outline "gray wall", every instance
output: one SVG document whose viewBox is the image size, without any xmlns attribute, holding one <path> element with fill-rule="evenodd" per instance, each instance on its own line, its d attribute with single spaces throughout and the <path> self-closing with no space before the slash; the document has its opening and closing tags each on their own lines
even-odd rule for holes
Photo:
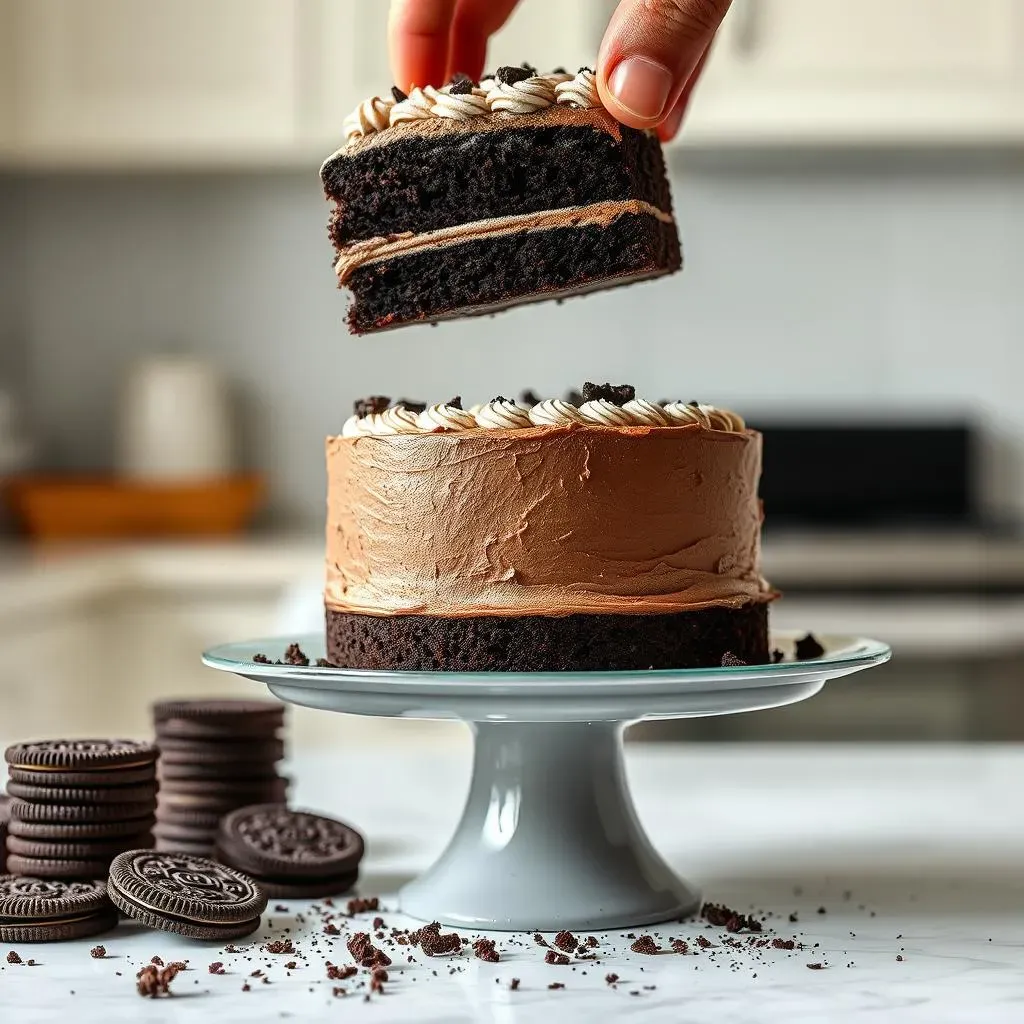
<svg viewBox="0 0 1024 1024">
<path fill-rule="evenodd" d="M 270 176 L 0 179 L 0 260 L 9 271 L 0 285 L 0 340 L 25 384 L 52 466 L 83 468 L 109 464 L 118 379 L 133 356 L 174 344 L 203 350 L 232 375 L 243 397 L 247 457 L 272 473 L 276 515 L 316 523 L 322 513 L 321 437 L 339 427 L 356 395 L 374 392 L 437 400 L 458 392 L 474 400 L 531 386 L 554 394 L 586 378 L 629 380 L 652 399 L 672 395 L 752 408 L 977 412 L 991 434 L 985 490 L 994 509 L 1024 514 L 1024 403 L 1020 398 L 1024 369 L 1024 158 L 1012 154 L 690 158 L 674 171 L 675 198 L 689 263 L 677 278 L 563 304 L 533 307 L 495 318 L 404 331 L 356 342 L 343 331 L 344 298 L 335 289 L 324 226 L 327 212 L 315 174 Z"/>
</svg>

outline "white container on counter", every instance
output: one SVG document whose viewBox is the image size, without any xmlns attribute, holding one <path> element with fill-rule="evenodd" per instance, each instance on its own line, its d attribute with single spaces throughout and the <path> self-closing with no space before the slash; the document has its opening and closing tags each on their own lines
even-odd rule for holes
<svg viewBox="0 0 1024 1024">
<path fill-rule="evenodd" d="M 186 355 L 163 355 L 143 360 L 128 374 L 122 395 L 119 418 L 117 467 L 122 478 L 143 482 L 165 483 L 222 479 L 234 473 L 234 431 L 230 397 L 226 383 L 213 367 L 199 358 Z"/>
<path fill-rule="evenodd" d="M 25 469 L 32 455 L 32 446 L 20 429 L 18 405 L 12 394 L 0 387 L 0 479 L 13 475 Z"/>
</svg>

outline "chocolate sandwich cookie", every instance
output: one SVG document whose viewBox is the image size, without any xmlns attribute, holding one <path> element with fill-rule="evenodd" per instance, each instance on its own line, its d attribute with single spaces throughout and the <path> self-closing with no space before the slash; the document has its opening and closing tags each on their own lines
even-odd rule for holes
<svg viewBox="0 0 1024 1024">
<path fill-rule="evenodd" d="M 12 799 L 10 807 L 12 820 L 27 822 L 43 822 L 59 824 L 90 824 L 119 822 L 147 817 L 153 813 L 154 805 L 153 800 L 122 804 L 101 804 L 81 806 L 32 802 L 20 799 Z"/>
<path fill-rule="evenodd" d="M 88 937 L 111 929 L 117 925 L 117 911 L 107 898 L 105 881 L 68 882 L 5 875 L 0 877 L 0 941 L 7 943 L 60 941 Z"/>
<path fill-rule="evenodd" d="M 355 883 L 364 848 L 363 838 L 357 831 L 337 820 L 307 812 L 290 810 L 282 805 L 266 804 L 234 810 L 222 819 L 217 834 L 217 856 L 222 862 L 251 874 L 268 893 L 280 898 L 311 898 L 345 891 Z"/>
<path fill-rule="evenodd" d="M 161 796 L 158 804 L 161 814 L 164 810 L 203 811 L 225 814 L 241 806 L 248 806 L 254 803 L 251 792 L 241 791 L 184 792 L 167 790 Z M 287 795 L 287 780 L 279 779 L 272 785 L 264 788 L 255 794 L 260 803 L 275 804 L 283 803 Z"/>
<path fill-rule="evenodd" d="M 5 759 L 8 764 L 16 768 L 36 771 L 79 772 L 120 768 L 142 767 L 154 764 L 158 755 L 157 748 L 151 744 L 128 740 L 89 739 L 85 740 L 54 740 L 14 744 L 5 751 Z"/>
<path fill-rule="evenodd" d="M 122 912 L 148 926 L 200 940 L 223 941 L 242 937 L 256 930 L 268 900 L 252 879 L 240 872 L 206 858 L 184 853 L 162 853 L 147 851 L 130 851 L 118 856 L 111 865 L 109 881 L 109 897 Z"/>
<path fill-rule="evenodd" d="M 160 804 L 158 808 L 157 821 L 162 826 L 169 825 L 181 828 L 187 828 L 197 832 L 206 831 L 212 835 L 216 830 L 225 812 Z"/>
<path fill-rule="evenodd" d="M 159 773 L 161 782 L 168 786 L 179 782 L 234 781 L 244 784 L 256 785 L 278 777 L 274 761 L 257 761 L 227 765 L 220 763 L 199 763 L 186 761 L 182 763 L 167 762 L 162 760 Z"/>
<path fill-rule="evenodd" d="M 212 838 L 201 841 L 188 841 L 180 839 L 172 839 L 156 837 L 154 849 L 158 852 L 165 853 L 182 853 L 207 858 L 212 858 L 215 850 Z"/>
<path fill-rule="evenodd" d="M 171 737 L 206 740 L 227 739 L 246 737 L 271 737 L 284 725 L 284 705 L 275 702 L 248 700 L 161 701 L 152 707 L 157 735 L 162 738 Z"/>
<path fill-rule="evenodd" d="M 128 804 L 155 801 L 158 787 L 154 781 L 133 786 L 110 786 L 93 788 L 40 785 L 9 781 L 7 788 L 8 794 L 14 798 L 37 803 L 83 806 L 106 804 Z"/>
<path fill-rule="evenodd" d="M 9 766 L 8 773 L 11 781 L 30 785 L 42 785 L 58 787 L 84 787 L 88 788 L 110 786 L 118 787 L 142 784 L 152 782 L 156 779 L 156 761 L 150 764 L 134 767 L 104 769 L 92 771 L 76 771 L 42 770 Z"/>
<path fill-rule="evenodd" d="M 127 850 L 149 848 L 153 846 L 153 833 L 149 831 L 116 839 L 104 840 L 55 842 L 10 835 L 7 840 L 8 853 L 35 859 L 52 860 L 94 860 L 107 858 L 106 864 L 116 855 Z"/>
<path fill-rule="evenodd" d="M 44 879 L 89 879 L 103 874 L 109 868 L 110 858 L 99 857 L 86 859 L 71 859 L 49 860 L 8 853 L 7 863 L 9 872 L 15 875 L 33 877 Z"/>
<path fill-rule="evenodd" d="M 0 875 L 6 870 L 6 841 L 8 833 L 9 811 L 9 797 L 0 794 Z"/>
<path fill-rule="evenodd" d="M 9 835 L 23 838 L 57 842 L 77 842 L 91 840 L 110 840 L 146 833 L 151 829 L 155 821 L 155 816 L 150 812 L 146 816 L 118 821 L 48 822 L 11 820 L 9 827 Z"/>
<path fill-rule="evenodd" d="M 247 779 L 217 777 L 202 779 L 167 779 L 164 785 L 164 795 L 181 795 L 215 797 L 224 797 L 234 800 L 231 809 L 252 804 L 277 802 L 285 798 L 290 779 L 276 775 L 265 778 Z"/>
<path fill-rule="evenodd" d="M 161 765 L 204 764 L 222 765 L 233 770 L 237 767 L 244 771 L 247 766 L 265 765 L 281 760 L 284 756 L 284 743 L 278 738 L 261 738 L 249 740 L 216 741 L 212 742 L 192 739 L 160 738 Z"/>
</svg>

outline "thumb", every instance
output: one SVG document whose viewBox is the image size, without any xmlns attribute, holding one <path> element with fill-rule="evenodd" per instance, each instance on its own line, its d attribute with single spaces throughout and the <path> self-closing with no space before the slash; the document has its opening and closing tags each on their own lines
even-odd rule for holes
<svg viewBox="0 0 1024 1024">
<path fill-rule="evenodd" d="M 728 10 L 731 0 L 621 0 L 612 18 L 601 45 L 598 64 L 598 88 L 603 104 L 621 122 L 636 128 L 654 128 L 673 110 Z"/>
</svg>

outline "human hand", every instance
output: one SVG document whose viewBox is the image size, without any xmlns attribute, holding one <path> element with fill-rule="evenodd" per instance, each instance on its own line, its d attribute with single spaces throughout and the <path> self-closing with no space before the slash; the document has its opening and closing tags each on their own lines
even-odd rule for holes
<svg viewBox="0 0 1024 1024">
<path fill-rule="evenodd" d="M 600 96 L 605 107 L 621 122 L 636 128 L 656 128 L 664 141 L 673 137 L 678 131 L 715 34 L 732 0 L 620 0 L 601 44 L 596 71 Z M 488 40 L 509 17 L 519 0 L 391 0 L 389 23 L 389 46 L 395 81 L 403 90 L 414 84 L 440 86 L 459 71 L 477 80 L 483 72 Z"/>
</svg>

